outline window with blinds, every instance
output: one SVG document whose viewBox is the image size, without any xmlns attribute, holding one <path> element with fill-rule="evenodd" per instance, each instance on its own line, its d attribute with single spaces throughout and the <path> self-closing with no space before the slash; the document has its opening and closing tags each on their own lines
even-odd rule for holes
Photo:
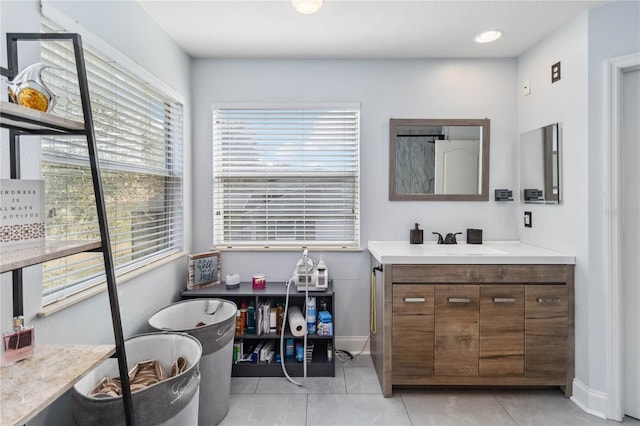
<svg viewBox="0 0 640 426">
<path fill-rule="evenodd" d="M 84 51 L 107 215 L 116 273 L 125 272 L 181 250 L 183 245 L 182 178 L 183 106 L 146 82 L 128 72 L 121 66 L 85 45 Z M 42 136 L 42 172 L 46 187 L 46 238 L 69 240 L 100 239 L 89 164 L 86 138 L 71 136 Z M 46 305 L 104 280 L 104 267 L 101 253 L 87 253 L 43 263 L 43 300 Z M 72 43 L 64 41 L 42 43 L 41 59 L 44 64 L 59 67 L 43 73 L 44 82 L 64 101 L 55 110 L 56 115 L 83 122 Z M 43 32 L 54 32 L 53 24 L 45 20 L 42 27 Z"/>
<path fill-rule="evenodd" d="M 265 248 L 292 247 L 358 248 L 360 239 L 359 180 L 359 106 L 348 105 L 327 107 L 213 108 L 214 243 L 216 247 L 238 247 Z"/>
</svg>

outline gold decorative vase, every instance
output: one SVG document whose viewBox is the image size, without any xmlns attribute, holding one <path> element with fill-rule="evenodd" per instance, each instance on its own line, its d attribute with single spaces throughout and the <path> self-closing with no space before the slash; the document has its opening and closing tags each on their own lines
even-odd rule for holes
<svg viewBox="0 0 640 426">
<path fill-rule="evenodd" d="M 48 113 L 52 110 L 56 103 L 56 97 L 52 91 L 43 83 L 41 73 L 46 68 L 62 69 L 61 68 L 35 63 L 22 70 L 13 80 L 8 83 L 9 94 L 13 102 L 22 106 Z"/>
</svg>

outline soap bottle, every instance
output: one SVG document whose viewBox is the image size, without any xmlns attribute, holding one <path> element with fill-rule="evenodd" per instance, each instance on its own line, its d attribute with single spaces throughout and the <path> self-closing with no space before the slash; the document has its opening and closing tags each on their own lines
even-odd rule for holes
<svg viewBox="0 0 640 426">
<path fill-rule="evenodd" d="M 410 243 L 413 244 L 423 244 L 423 230 L 419 229 L 419 224 L 415 222 L 415 228 L 410 230 Z"/>
</svg>

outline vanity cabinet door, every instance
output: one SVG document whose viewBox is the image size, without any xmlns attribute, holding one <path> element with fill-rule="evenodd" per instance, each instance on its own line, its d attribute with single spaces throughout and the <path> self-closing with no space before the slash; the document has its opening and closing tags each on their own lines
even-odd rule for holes
<svg viewBox="0 0 640 426">
<path fill-rule="evenodd" d="M 435 291 L 435 349 L 434 370 L 435 376 L 478 376 L 479 326 L 479 285 L 454 285 L 437 285 Z"/>
<path fill-rule="evenodd" d="M 392 363 L 393 367 L 392 376 L 393 383 L 400 384 L 407 384 L 416 383 L 420 378 L 433 376 L 434 326 L 434 285 L 411 285 L 393 284 L 393 306 Z"/>
<path fill-rule="evenodd" d="M 479 370 L 480 376 L 492 376 L 496 377 L 519 376 L 524 375 L 524 324 L 525 294 L 524 285 L 481 285 L 480 290 L 480 339 Z"/>
<path fill-rule="evenodd" d="M 525 285 L 525 376 L 565 379 L 568 362 L 568 289 L 566 285 Z"/>
</svg>

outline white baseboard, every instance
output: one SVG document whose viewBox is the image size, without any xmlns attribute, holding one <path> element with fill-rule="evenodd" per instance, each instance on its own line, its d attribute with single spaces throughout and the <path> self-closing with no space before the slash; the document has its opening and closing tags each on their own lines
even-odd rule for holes
<svg viewBox="0 0 640 426">
<path fill-rule="evenodd" d="M 364 354 L 370 354 L 369 337 L 367 336 L 335 336 L 335 345 L 337 349 L 345 350 L 355 355 L 359 353 Z"/>
<path fill-rule="evenodd" d="M 573 395 L 570 399 L 583 410 L 590 414 L 601 418 L 606 419 L 607 407 L 608 406 L 606 393 L 596 391 L 591 389 L 579 380 L 574 378 L 573 383 Z"/>
</svg>

